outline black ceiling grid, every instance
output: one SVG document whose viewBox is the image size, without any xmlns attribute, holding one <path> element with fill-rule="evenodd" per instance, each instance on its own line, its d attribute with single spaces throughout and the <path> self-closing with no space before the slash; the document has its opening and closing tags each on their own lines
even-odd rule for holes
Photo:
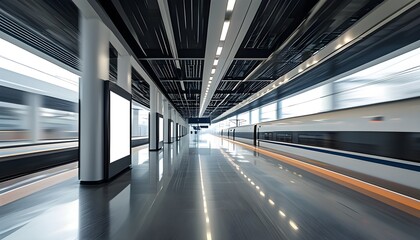
<svg viewBox="0 0 420 240">
<path fill-rule="evenodd" d="M 0 31 L 5 33 L 46 54 L 74 69 L 79 70 L 79 59 L 78 55 L 79 47 L 78 9 L 71 0 L 63 0 L 61 1 L 49 0 L 27 1 L 3 0 L 0 3 Z"/>
<path fill-rule="evenodd" d="M 384 0 L 330 1 L 325 2 L 321 9 L 309 18 L 311 9 L 316 3 L 312 1 L 285 1 L 283 2 L 267 0 L 267 5 L 261 5 L 253 22 L 237 54 L 237 57 L 246 57 L 247 54 L 255 53 L 261 50 L 260 56 L 266 57 L 271 54 L 270 59 L 264 62 L 250 75 L 246 77 L 249 80 L 269 80 L 274 81 L 296 67 L 330 42 L 339 36 L 361 18 Z M 294 37 L 279 49 L 275 50 L 282 45 L 296 28 L 304 20 Z M 267 81 L 258 86 L 248 86 L 257 92 L 269 84 L 271 81 Z M 237 83 L 235 90 L 242 89 L 246 91 L 247 87 L 242 87 L 247 81 Z M 240 102 L 238 98 L 233 95 L 226 100 L 227 104 L 235 100 Z M 218 112 L 213 112 L 210 117 L 214 118 L 221 114 Z M 299 13 L 289 15 L 290 11 L 298 11 Z M 287 19 L 290 16 L 295 16 L 295 20 Z M 275 14 L 273 9 L 275 9 L 279 14 Z M 247 99 L 243 96 L 242 100 Z M 278 28 L 270 28 L 276 26 Z"/>
<path fill-rule="evenodd" d="M 210 0 L 169 0 L 168 2 L 173 31 L 178 53 L 178 57 L 183 58 L 204 58 L 207 35 L 208 23 L 210 4 Z"/>
<path fill-rule="evenodd" d="M 303 74 L 296 79 L 276 89 L 238 110 L 218 120 L 219 121 L 269 103 L 278 99 L 283 98 L 329 79 L 333 77 L 346 72 L 387 54 L 399 49 L 412 43 L 420 40 L 420 8 L 420 4 L 418 4 L 407 12 L 388 23 L 384 26 L 367 36 L 362 40 L 356 43 L 350 48 L 345 49 L 337 55 L 325 62 Z"/>
<path fill-rule="evenodd" d="M 204 60 L 148 60 L 149 64 L 155 76 L 157 76 L 163 87 L 170 96 L 176 106 L 177 105 L 180 110 L 186 116 L 190 116 L 198 114 L 197 101 L 199 101 L 199 91 L 201 88 L 201 82 L 203 71 Z M 181 68 L 177 68 L 176 61 L 178 61 Z M 182 90 L 182 84 L 184 84 L 184 90 Z"/>
</svg>

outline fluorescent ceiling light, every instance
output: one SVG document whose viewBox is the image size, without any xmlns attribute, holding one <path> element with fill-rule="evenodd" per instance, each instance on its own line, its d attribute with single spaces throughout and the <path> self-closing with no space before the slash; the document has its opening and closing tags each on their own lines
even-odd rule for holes
<svg viewBox="0 0 420 240">
<path fill-rule="evenodd" d="M 217 56 L 221 55 L 221 54 L 223 47 L 218 47 L 216 53 Z"/>
<path fill-rule="evenodd" d="M 182 80 L 180 83 L 182 91 L 185 91 L 184 83 Z"/>
<path fill-rule="evenodd" d="M 218 59 L 215 59 L 213 65 L 217 65 L 218 63 Z"/>
<path fill-rule="evenodd" d="M 210 77 L 209 79 L 210 81 L 213 80 L 213 77 Z"/>
<path fill-rule="evenodd" d="M 223 27 L 220 39 L 221 41 L 225 41 L 228 30 L 229 29 L 230 21 L 225 21 L 223 25 Z"/>
<path fill-rule="evenodd" d="M 209 83 L 210 84 L 213 82 L 210 80 Z"/>
<path fill-rule="evenodd" d="M 216 69 L 213 68 L 211 71 L 211 74 L 214 74 L 216 70 Z"/>
<path fill-rule="evenodd" d="M 233 11 L 234 6 L 235 4 L 235 0 L 229 0 L 227 6 L 227 11 Z"/>
</svg>

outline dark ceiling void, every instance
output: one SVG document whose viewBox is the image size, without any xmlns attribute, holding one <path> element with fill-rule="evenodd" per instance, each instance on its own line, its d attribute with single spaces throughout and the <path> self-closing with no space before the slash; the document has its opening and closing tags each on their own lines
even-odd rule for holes
<svg viewBox="0 0 420 240">
<path fill-rule="evenodd" d="M 79 47 L 78 9 L 71 0 L 64 0 L 60 1 L 52 0 L 23 1 L 9 0 L 2 0 L 0 3 L 0 31 L 5 33 L 46 54 L 71 67 L 77 70 L 79 69 L 79 63 L 78 52 Z"/>
<path fill-rule="evenodd" d="M 207 35 L 210 4 L 210 0 L 170 0 L 168 2 L 173 31 L 178 53 L 178 57 L 183 58 L 204 58 Z"/>
<path fill-rule="evenodd" d="M 227 95 L 221 106 L 226 105 L 235 105 L 249 97 L 245 95 L 235 95 L 239 93 L 247 93 L 251 89 L 256 93 L 297 66 L 340 35 L 384 0 L 360 0 L 326 1 L 318 11 L 310 12 L 317 1 L 277 1 L 267 0 L 262 2 L 255 18 L 236 56 L 241 57 L 250 57 L 250 55 L 261 57 L 270 57 L 270 59 L 253 64 L 248 61 L 233 61 L 226 75 L 232 79 L 240 79 L 231 90 L 233 94 Z M 206 110 L 204 116 L 214 118 L 222 113 L 220 106 L 212 110 Z M 222 80 L 216 90 L 225 90 L 226 86 Z M 261 83 L 248 86 L 246 82 L 259 80 Z M 295 31 L 293 38 L 288 37 Z"/>
<path fill-rule="evenodd" d="M 329 60 L 303 74 L 296 79 L 274 90 L 255 101 L 234 112 L 223 117 L 219 121 L 269 103 L 278 99 L 283 98 L 312 86 L 318 84 L 338 75 L 360 66 L 373 60 L 397 50 L 412 43 L 420 40 L 420 20 L 419 16 L 420 10 L 420 4 L 417 5 L 402 15 L 393 20 L 360 41 L 336 55 Z"/>
<path fill-rule="evenodd" d="M 133 100 L 139 103 L 144 106 L 148 107 L 149 109 L 150 105 L 150 87 L 149 85 L 134 68 L 131 69 L 132 79 L 132 96 Z"/>
</svg>

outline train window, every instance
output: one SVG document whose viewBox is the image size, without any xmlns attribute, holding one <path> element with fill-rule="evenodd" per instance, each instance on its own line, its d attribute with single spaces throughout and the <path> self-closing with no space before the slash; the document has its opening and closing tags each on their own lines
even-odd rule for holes
<svg viewBox="0 0 420 240">
<path fill-rule="evenodd" d="M 331 140 L 328 133 L 320 132 L 304 132 L 302 133 L 298 133 L 298 143 L 300 144 L 316 146 L 323 147 L 329 147 L 331 142 Z"/>
<path fill-rule="evenodd" d="M 290 133 L 283 133 L 279 132 L 281 133 L 276 133 L 276 139 L 275 139 L 276 141 L 287 142 L 292 142 L 292 134 Z"/>
</svg>

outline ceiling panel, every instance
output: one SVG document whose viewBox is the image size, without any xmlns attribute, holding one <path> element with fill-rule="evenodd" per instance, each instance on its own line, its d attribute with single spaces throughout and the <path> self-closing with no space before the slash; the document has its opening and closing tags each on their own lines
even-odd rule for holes
<svg viewBox="0 0 420 240">
<path fill-rule="evenodd" d="M 302 0 L 298 1 L 294 0 L 285 0 L 281 1 L 277 0 L 263 0 L 253 21 L 235 57 L 243 58 L 256 57 L 267 57 L 282 44 L 307 16 L 312 8 L 319 0 Z"/>
<path fill-rule="evenodd" d="M 175 41 L 176 43 L 178 55 L 181 58 L 204 58 L 205 52 L 205 46 L 207 37 L 208 21 L 210 5 L 210 0 L 170 0 L 168 3 Z"/>
<path fill-rule="evenodd" d="M 384 0 L 364 0 L 348 1 L 328 1 L 323 5 L 321 10 L 316 13 L 312 17 L 307 23 L 303 24 L 290 41 L 275 52 L 268 61 L 264 62 L 259 69 L 252 74 L 249 78 L 254 79 L 277 79 L 300 64 L 340 35 L 360 19 L 382 2 Z"/>
<path fill-rule="evenodd" d="M 233 61 L 231 65 L 225 75 L 223 79 L 238 80 L 244 80 L 246 76 L 247 76 L 263 61 L 259 60 L 233 60 Z"/>
</svg>

